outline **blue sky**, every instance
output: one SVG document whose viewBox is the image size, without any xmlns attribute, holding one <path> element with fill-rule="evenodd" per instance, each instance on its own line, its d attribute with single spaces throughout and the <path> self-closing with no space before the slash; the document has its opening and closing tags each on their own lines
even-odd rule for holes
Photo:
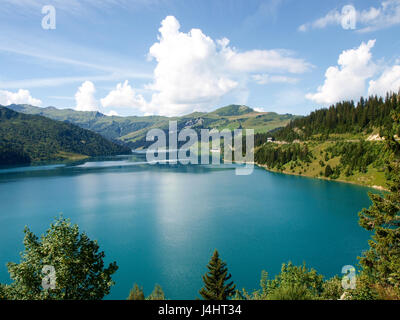
<svg viewBox="0 0 400 320">
<path fill-rule="evenodd" d="M 0 104 L 23 103 L 81 110 L 98 110 L 107 114 L 132 115 L 156 114 L 177 115 L 198 111 L 208 111 L 231 103 L 248 105 L 259 110 L 283 113 L 304 114 L 343 99 L 358 99 L 361 95 L 382 94 L 390 90 L 398 90 L 400 86 L 400 0 L 373 1 L 369 0 L 339 1 L 253 0 L 249 1 L 233 0 L 80 0 L 0 0 Z M 53 5 L 56 11 L 56 29 L 42 29 L 43 5 Z M 356 11 L 343 11 L 343 6 L 350 6 Z M 353 17 L 355 22 L 355 29 L 350 28 Z"/>
</svg>

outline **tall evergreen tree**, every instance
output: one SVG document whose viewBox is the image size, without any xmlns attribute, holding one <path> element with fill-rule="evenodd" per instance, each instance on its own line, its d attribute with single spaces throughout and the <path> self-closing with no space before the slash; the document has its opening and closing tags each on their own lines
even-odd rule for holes
<svg viewBox="0 0 400 320">
<path fill-rule="evenodd" d="M 166 300 L 164 292 L 162 288 L 159 284 L 156 284 L 154 288 L 152 293 L 147 297 L 147 300 Z"/>
<path fill-rule="evenodd" d="M 226 300 L 235 294 L 235 286 L 233 282 L 225 283 L 231 279 L 231 274 L 228 274 L 227 264 L 220 259 L 219 254 L 217 250 L 215 250 L 211 259 L 207 267 L 209 271 L 201 278 L 203 278 L 204 286 L 199 292 L 204 300 Z"/>
<path fill-rule="evenodd" d="M 392 153 L 392 157 L 388 167 L 388 172 L 391 178 L 388 184 L 390 192 L 384 195 L 374 194 L 369 194 L 372 204 L 369 209 L 364 209 L 359 213 L 361 226 L 366 229 L 374 232 L 372 238 L 369 242 L 370 246 L 369 250 L 363 253 L 363 256 L 359 258 L 363 271 L 369 278 L 374 285 L 383 288 L 393 288 L 400 297 L 400 145 L 393 137 L 393 135 L 386 135 L 386 141 L 387 147 Z M 400 122 L 400 115 L 394 116 L 395 128 Z"/>
<path fill-rule="evenodd" d="M 131 289 L 128 297 L 127 300 L 145 300 L 145 296 L 143 290 L 143 288 L 138 286 L 139 285 L 135 283 L 133 288 Z"/>
<path fill-rule="evenodd" d="M 147 297 L 145 297 L 143 289 L 143 287 L 139 287 L 138 284 L 135 283 L 133 288 L 131 289 L 128 297 L 127 300 L 166 300 L 164 292 L 162 288 L 159 284 L 156 284 L 151 294 Z"/>
<path fill-rule="evenodd" d="M 331 165 L 327 165 L 325 168 L 325 177 L 330 177 L 333 173 L 333 171 L 331 167 L 329 166 Z"/>
</svg>

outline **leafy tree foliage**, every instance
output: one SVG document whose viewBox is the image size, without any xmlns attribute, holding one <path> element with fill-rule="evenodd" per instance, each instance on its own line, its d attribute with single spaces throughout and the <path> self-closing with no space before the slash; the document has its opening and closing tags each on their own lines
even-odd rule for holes
<svg viewBox="0 0 400 320">
<path fill-rule="evenodd" d="M 281 273 L 276 276 L 275 279 L 269 280 L 265 279 L 263 286 L 263 293 L 268 299 L 277 300 L 307 300 L 312 299 L 317 296 L 322 292 L 323 276 L 317 274 L 315 269 L 308 270 L 305 264 L 302 266 L 295 266 L 290 262 L 287 264 L 282 264 Z"/>
<path fill-rule="evenodd" d="M 296 284 L 287 284 L 277 288 L 272 292 L 270 294 L 268 298 L 270 298 L 267 300 L 314 300 L 314 296 L 310 293 L 305 285 L 300 284 L 294 285 Z"/>
<path fill-rule="evenodd" d="M 301 266 L 295 266 L 290 262 L 287 264 L 283 264 L 281 270 L 280 274 L 276 275 L 274 279 L 268 279 L 268 273 L 263 270 L 260 283 L 261 289 L 256 291 L 251 294 L 247 293 L 244 289 L 241 295 L 244 299 L 253 300 L 308 300 L 319 299 L 323 291 L 323 276 L 318 274 L 315 269 L 308 269 L 305 265 Z"/>
<path fill-rule="evenodd" d="M 111 276 L 119 269 L 114 261 L 106 269 L 104 265 L 104 252 L 100 252 L 98 243 L 89 239 L 85 233 L 80 233 L 77 225 L 71 225 L 70 221 L 60 217 L 55 221 L 40 239 L 26 227 L 24 241 L 25 250 L 21 254 L 21 263 L 8 263 L 7 265 L 10 276 L 14 281 L 11 285 L 6 286 L 6 295 L 9 300 L 94 300 L 101 299 L 110 292 L 110 288 L 114 283 Z M 44 288 L 43 280 L 46 275 L 42 273 L 44 266 L 53 266 L 55 271 L 53 280 L 56 288 Z"/>
<path fill-rule="evenodd" d="M 362 272 L 357 275 L 356 282 L 356 289 L 349 289 L 345 290 L 345 294 L 341 298 L 344 300 L 381 300 L 385 298 L 380 297 L 376 290 L 374 289 L 374 285 L 369 277 L 364 273 Z"/>
<path fill-rule="evenodd" d="M 225 283 L 231 279 L 231 274 L 228 274 L 228 270 L 225 262 L 220 259 L 219 254 L 217 250 L 215 250 L 211 259 L 207 267 L 209 271 L 203 276 L 204 287 L 199 291 L 204 300 L 226 300 L 231 297 L 232 297 L 235 292 L 235 286 L 232 281 L 227 283 Z"/>
<path fill-rule="evenodd" d="M 344 290 L 342 286 L 342 280 L 340 277 L 336 276 L 332 278 L 325 281 L 324 282 L 322 286 L 322 292 L 320 298 L 323 300 L 339 300 L 344 292 Z"/>
</svg>

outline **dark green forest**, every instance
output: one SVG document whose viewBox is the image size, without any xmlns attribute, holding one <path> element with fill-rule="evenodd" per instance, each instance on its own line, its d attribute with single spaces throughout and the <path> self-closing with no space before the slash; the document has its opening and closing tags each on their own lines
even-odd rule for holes
<svg viewBox="0 0 400 320">
<path fill-rule="evenodd" d="M 352 101 L 344 101 L 330 107 L 314 111 L 308 116 L 291 121 L 286 127 L 276 131 L 273 135 L 276 139 L 291 142 L 297 139 L 302 140 L 306 140 L 310 138 L 314 135 L 320 134 L 324 135 L 321 139 L 326 139 L 329 134 L 334 134 L 372 132 L 373 128 L 381 128 L 381 130 L 391 130 L 393 122 L 391 113 L 400 110 L 400 105 L 399 94 L 392 93 L 386 95 L 385 99 L 376 96 L 372 96 L 367 99 L 361 98 L 357 105 Z"/>
<path fill-rule="evenodd" d="M 98 134 L 66 122 L 56 121 L 42 116 L 22 114 L 4 107 L 0 107 L 0 165 L 22 164 L 34 162 L 54 160 L 61 160 L 66 158 L 65 154 L 70 154 L 88 156 L 93 156 L 125 154 L 129 154 L 131 150 L 124 146 L 119 145 L 104 138 Z"/>
<path fill-rule="evenodd" d="M 271 168 L 275 168 L 279 169 L 285 164 L 292 161 L 297 161 L 310 162 L 311 154 L 308 149 L 307 145 L 293 144 L 283 145 L 281 146 L 273 144 L 268 144 L 260 149 L 255 153 L 255 162 L 261 164 L 265 164 Z"/>
<path fill-rule="evenodd" d="M 331 157 L 335 157 L 340 156 L 340 163 L 342 167 L 346 167 L 350 170 L 349 175 L 353 170 L 366 173 L 367 171 L 367 167 L 372 163 L 376 168 L 380 168 L 385 165 L 385 160 L 389 155 L 386 150 L 383 144 L 366 141 L 361 141 L 357 143 L 345 142 L 338 142 L 334 145 L 326 149 L 330 154 Z"/>
<path fill-rule="evenodd" d="M 398 139 L 400 133 L 399 128 L 395 125 L 400 111 L 400 94 L 391 93 L 386 95 L 385 99 L 372 96 L 367 99 L 361 98 L 357 105 L 352 101 L 345 101 L 324 109 L 316 110 L 306 117 L 294 119 L 285 127 L 266 134 L 259 134 L 255 136 L 255 162 L 271 169 L 315 177 L 316 176 L 349 181 L 362 184 L 383 186 L 383 180 L 388 180 L 392 177 L 390 173 L 384 174 L 384 168 L 391 154 L 390 150 L 384 148 L 383 137 L 387 135 Z M 269 138 L 273 138 L 276 143 L 267 143 Z"/>
</svg>

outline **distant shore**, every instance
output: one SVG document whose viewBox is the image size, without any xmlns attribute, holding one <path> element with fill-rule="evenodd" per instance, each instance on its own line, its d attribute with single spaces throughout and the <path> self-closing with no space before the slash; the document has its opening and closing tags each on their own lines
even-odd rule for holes
<svg viewBox="0 0 400 320">
<path fill-rule="evenodd" d="M 372 188 L 376 190 L 383 191 L 390 191 L 382 186 L 372 185 L 372 186 L 360 183 L 358 183 L 354 181 L 349 181 L 341 179 L 331 179 L 326 177 L 320 176 L 316 177 L 311 175 L 301 174 L 285 171 L 281 171 L 276 169 L 272 169 L 265 165 L 254 162 L 233 161 L 234 163 L 241 164 L 252 164 L 264 169 L 270 172 L 279 173 L 289 175 L 304 177 L 328 181 L 346 183 L 361 186 Z"/>
</svg>

